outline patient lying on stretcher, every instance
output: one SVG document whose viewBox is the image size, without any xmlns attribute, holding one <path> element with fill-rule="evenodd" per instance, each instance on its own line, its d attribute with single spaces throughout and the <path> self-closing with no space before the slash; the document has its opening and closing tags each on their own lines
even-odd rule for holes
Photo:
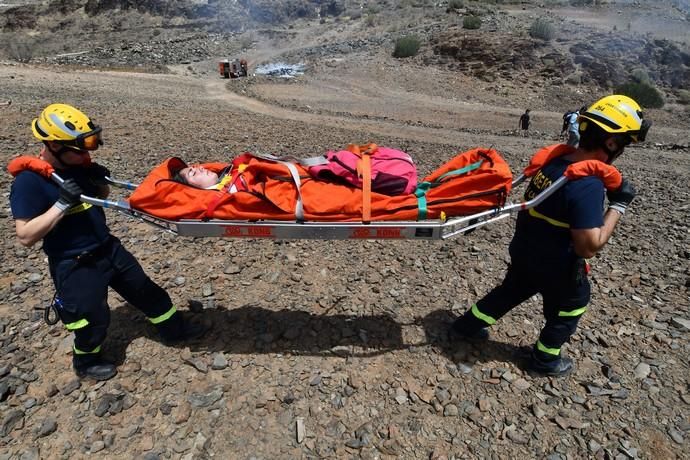
<svg viewBox="0 0 690 460">
<path fill-rule="evenodd" d="M 457 155 L 420 181 L 413 193 L 393 196 L 372 192 L 367 196 L 361 188 L 339 184 L 314 178 L 306 167 L 296 164 L 291 166 L 245 154 L 229 163 L 207 163 L 191 167 L 178 158 L 170 158 L 154 168 L 128 199 L 131 207 L 163 219 L 173 220 L 190 219 L 315 221 L 332 222 L 362 222 L 366 207 L 371 221 L 401 221 L 433 219 L 471 214 L 503 205 L 511 187 L 512 177 L 509 166 L 494 149 L 474 149 Z"/>
<path fill-rule="evenodd" d="M 226 172 L 222 176 L 217 173 L 206 168 L 200 165 L 194 166 L 186 166 L 179 170 L 173 175 L 172 179 L 177 182 L 201 189 L 208 190 L 220 190 L 226 185 L 227 181 L 231 180 L 232 176 Z M 227 190 L 230 194 L 237 192 L 237 187 L 233 185 Z"/>
</svg>

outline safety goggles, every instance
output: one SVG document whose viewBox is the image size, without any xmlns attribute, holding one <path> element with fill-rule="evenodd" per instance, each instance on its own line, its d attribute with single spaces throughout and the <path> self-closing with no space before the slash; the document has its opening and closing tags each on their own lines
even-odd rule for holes
<svg viewBox="0 0 690 460">
<path fill-rule="evenodd" d="M 630 131 L 627 133 L 630 137 L 634 143 L 640 142 L 644 142 L 646 138 L 647 133 L 652 125 L 652 122 L 643 119 L 639 131 Z"/>
<path fill-rule="evenodd" d="M 99 146 L 104 144 L 101 138 L 102 127 L 95 126 L 94 129 L 86 133 L 81 134 L 74 139 L 66 141 L 55 141 L 69 148 L 80 150 L 89 150 L 87 151 L 97 150 Z"/>
</svg>

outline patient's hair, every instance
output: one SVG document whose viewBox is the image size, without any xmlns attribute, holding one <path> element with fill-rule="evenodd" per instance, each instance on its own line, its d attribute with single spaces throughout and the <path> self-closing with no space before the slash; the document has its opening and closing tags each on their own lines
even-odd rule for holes
<svg viewBox="0 0 690 460">
<path fill-rule="evenodd" d="M 180 168 L 172 175 L 171 180 L 185 185 L 189 185 L 187 181 L 181 174 L 181 171 L 185 168 Z"/>
</svg>

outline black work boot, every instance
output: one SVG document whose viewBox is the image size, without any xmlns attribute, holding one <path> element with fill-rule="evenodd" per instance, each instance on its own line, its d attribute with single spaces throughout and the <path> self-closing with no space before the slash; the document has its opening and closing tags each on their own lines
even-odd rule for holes
<svg viewBox="0 0 690 460">
<path fill-rule="evenodd" d="M 530 370 L 543 375 L 559 377 L 567 375 L 572 371 L 574 367 L 572 359 L 567 357 L 558 357 L 557 359 L 545 361 L 546 360 L 541 359 L 533 352 L 530 363 Z"/>
<path fill-rule="evenodd" d="M 115 365 L 100 358 L 94 358 L 96 359 L 82 360 L 77 359 L 73 360 L 73 365 L 76 375 L 80 378 L 90 378 L 99 381 L 107 380 L 113 377 L 118 373 Z"/>
<path fill-rule="evenodd" d="M 487 327 L 483 327 L 471 330 L 466 327 L 461 316 L 451 326 L 448 332 L 448 339 L 451 343 L 459 341 L 479 342 L 488 340 L 490 334 Z"/>
<path fill-rule="evenodd" d="M 162 323 L 156 325 L 162 340 L 165 345 L 172 345 L 201 337 L 206 331 L 205 327 L 201 324 L 195 323 L 184 317 L 181 313 L 177 312 L 174 316 Z"/>
</svg>

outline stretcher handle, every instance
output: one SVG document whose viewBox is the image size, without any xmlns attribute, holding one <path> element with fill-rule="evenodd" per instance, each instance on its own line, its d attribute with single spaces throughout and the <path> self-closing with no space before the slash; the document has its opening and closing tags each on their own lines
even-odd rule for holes
<svg viewBox="0 0 690 460">
<path fill-rule="evenodd" d="M 138 188 L 139 184 L 127 181 L 123 181 L 114 179 L 108 176 L 103 177 L 108 183 L 108 184 L 118 188 L 134 191 Z"/>
<path fill-rule="evenodd" d="M 523 173 L 520 174 L 520 175 L 513 179 L 512 183 L 512 187 L 515 187 L 519 185 L 527 179 L 527 176 Z"/>
<path fill-rule="evenodd" d="M 530 209 L 540 204 L 568 182 L 568 177 L 561 176 L 537 196 L 531 200 L 517 203 L 510 203 L 501 208 L 492 209 L 467 216 L 451 219 L 441 225 L 446 228 L 467 222 L 470 222 L 470 224 L 457 230 L 444 234 L 442 239 L 446 239 L 468 231 L 502 219 L 520 211 Z M 519 183 L 525 180 L 524 175 L 520 175 L 513 183 Z"/>
<path fill-rule="evenodd" d="M 129 211 L 130 207 L 129 203 L 123 200 L 116 201 L 97 198 L 82 194 L 80 197 L 80 201 L 97 206 L 105 208 L 111 208 L 119 210 Z M 59 185 L 61 186 L 65 180 L 54 171 L 51 175 L 51 179 Z M 106 182 L 110 183 L 113 181 L 108 177 L 106 177 Z M 124 184 L 124 182 L 118 181 L 116 182 Z"/>
</svg>

